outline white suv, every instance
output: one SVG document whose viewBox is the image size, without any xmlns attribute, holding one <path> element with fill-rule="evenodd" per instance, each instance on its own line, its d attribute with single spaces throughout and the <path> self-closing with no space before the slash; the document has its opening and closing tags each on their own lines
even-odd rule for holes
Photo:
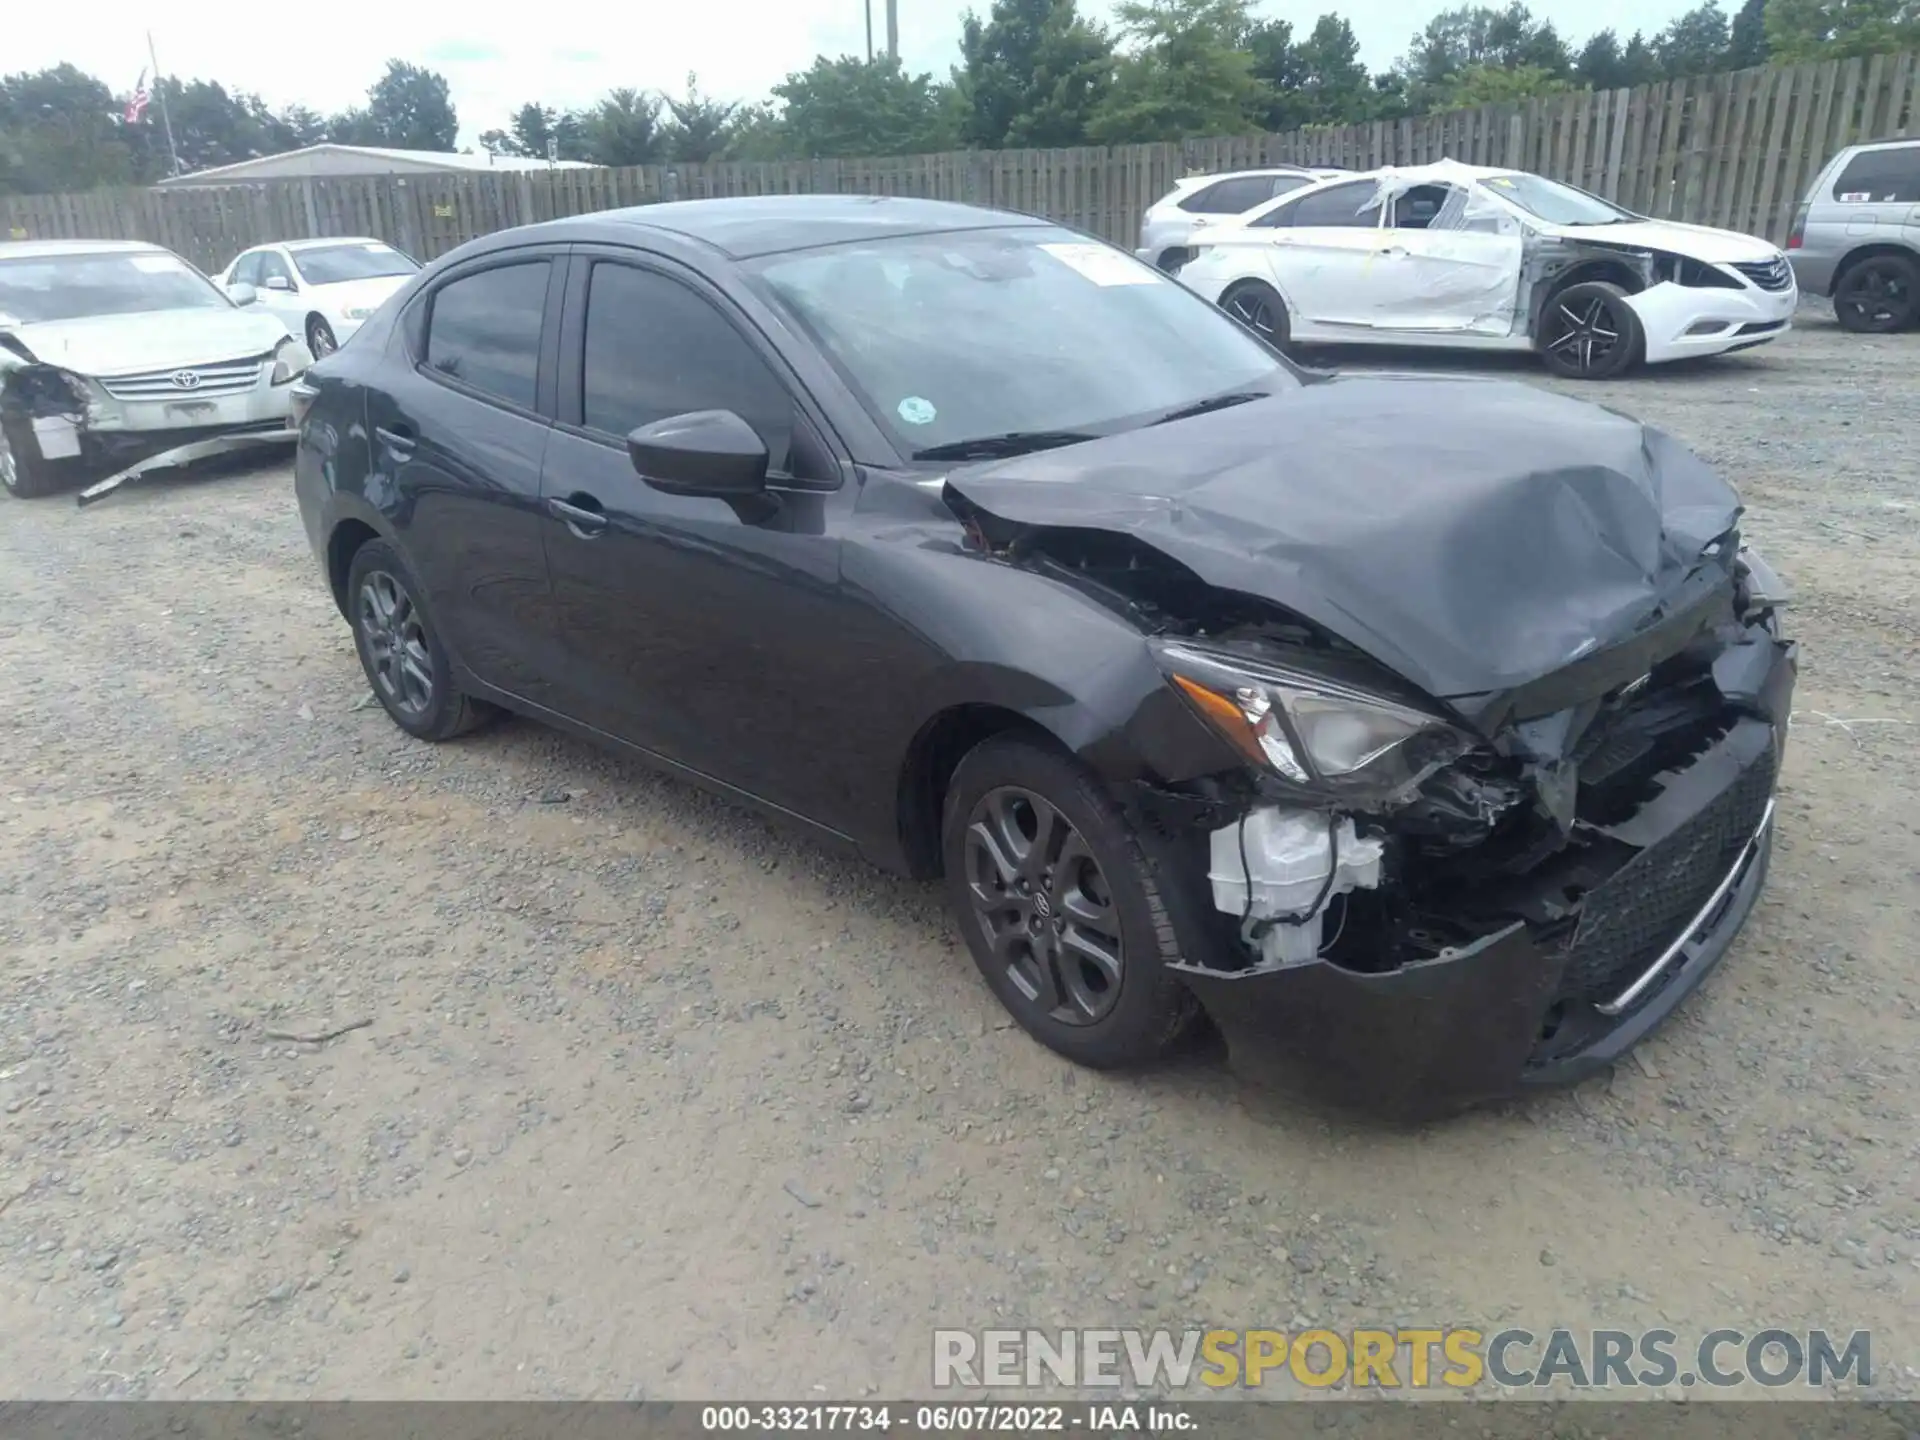
<svg viewBox="0 0 1920 1440">
<path fill-rule="evenodd" d="M 1176 183 L 1175 189 L 1147 210 L 1143 219 L 1137 256 L 1172 273 L 1193 256 L 1189 244 L 1192 231 L 1238 216 L 1294 189 L 1346 173 L 1337 169 L 1284 166 L 1220 174 L 1187 176 Z"/>
</svg>

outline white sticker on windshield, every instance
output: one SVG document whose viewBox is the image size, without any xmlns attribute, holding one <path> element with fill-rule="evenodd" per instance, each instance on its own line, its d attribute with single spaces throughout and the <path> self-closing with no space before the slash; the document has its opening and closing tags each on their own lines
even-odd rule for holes
<svg viewBox="0 0 1920 1440">
<path fill-rule="evenodd" d="M 938 414 L 936 408 L 929 400 L 916 396 L 910 396 L 901 400 L 896 407 L 897 413 L 904 422 L 911 425 L 920 426 L 932 423 Z"/>
<path fill-rule="evenodd" d="M 1163 278 L 1160 272 L 1116 251 L 1095 243 L 1048 243 L 1038 247 L 1096 284 L 1105 286 L 1155 284 Z"/>
<path fill-rule="evenodd" d="M 131 262 L 135 268 L 145 273 L 174 273 L 180 269 L 180 263 L 171 256 L 165 255 L 137 255 L 131 256 Z"/>
<path fill-rule="evenodd" d="M 1858 203 L 1870 201 L 1871 197 L 1870 192 L 1848 192 L 1839 195 L 1838 199 L 1844 203 Z"/>
</svg>

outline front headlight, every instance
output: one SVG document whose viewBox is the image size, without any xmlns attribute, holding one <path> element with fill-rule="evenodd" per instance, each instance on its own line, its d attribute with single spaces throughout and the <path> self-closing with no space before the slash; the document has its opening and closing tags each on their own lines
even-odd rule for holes
<svg viewBox="0 0 1920 1440">
<path fill-rule="evenodd" d="M 291 336 L 281 341 L 274 351 L 270 383 L 276 386 L 289 383 L 307 370 L 313 362 L 312 354 L 303 343 Z"/>
<path fill-rule="evenodd" d="M 1439 716 L 1309 673 L 1269 664 L 1238 654 L 1177 642 L 1153 642 L 1153 653 L 1173 684 L 1202 717 L 1248 759 L 1292 784 L 1321 793 L 1385 801 L 1401 794 L 1472 747 L 1475 739 Z"/>
</svg>

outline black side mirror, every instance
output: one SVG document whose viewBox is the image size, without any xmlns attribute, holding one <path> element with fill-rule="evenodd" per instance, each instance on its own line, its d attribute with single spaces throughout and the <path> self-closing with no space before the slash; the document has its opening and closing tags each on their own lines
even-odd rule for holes
<svg viewBox="0 0 1920 1440">
<path fill-rule="evenodd" d="M 669 494 L 725 498 L 755 495 L 765 491 L 770 456 L 763 440 L 739 415 L 725 409 L 683 413 L 630 431 L 627 441 L 629 457 L 638 475 L 655 488 Z"/>
</svg>

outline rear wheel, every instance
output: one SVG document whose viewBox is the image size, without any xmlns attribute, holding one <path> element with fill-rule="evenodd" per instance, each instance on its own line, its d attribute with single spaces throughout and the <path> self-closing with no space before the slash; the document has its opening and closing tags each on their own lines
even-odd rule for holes
<svg viewBox="0 0 1920 1440">
<path fill-rule="evenodd" d="M 1613 378 L 1627 371 L 1644 352 L 1644 331 L 1635 312 L 1625 302 L 1626 290 L 1605 281 L 1589 281 L 1568 286 L 1547 300 L 1541 319 L 1537 345 L 1548 368 L 1562 377 L 1592 380 Z"/>
<path fill-rule="evenodd" d="M 42 458 L 32 438 L 31 427 L 23 420 L 0 416 L 0 488 L 15 498 L 34 498 L 48 494 L 58 488 L 63 478 L 58 467 Z"/>
<path fill-rule="evenodd" d="M 370 540 L 354 553 L 347 584 L 348 614 L 360 660 L 375 695 L 394 723 L 411 735 L 431 741 L 445 740 L 474 729 L 492 715 L 493 709 L 457 690 L 449 658 L 420 599 L 421 590 L 398 551 L 385 541 Z"/>
<path fill-rule="evenodd" d="M 1221 295 L 1220 307 L 1279 349 L 1286 351 L 1290 344 L 1290 317 L 1285 301 L 1273 287 L 1262 282 L 1249 280 L 1234 283 Z"/>
<path fill-rule="evenodd" d="M 1856 333 L 1889 333 L 1905 329 L 1920 317 L 1920 262 L 1909 256 L 1894 254 L 1870 255 L 1847 266 L 1834 285 L 1833 302 L 1836 319 L 1843 329 Z"/>
<path fill-rule="evenodd" d="M 1116 805 L 1092 774 L 1071 757 L 1024 737 L 1004 736 L 986 741 L 961 760 L 950 783 L 943 823 L 943 853 L 948 892 L 968 945 L 990 989 L 1029 1034 L 1061 1055 L 1098 1069 L 1146 1064 L 1164 1054 L 1197 1018 L 1198 1006 L 1167 966 L 1181 955 L 1159 879 Z"/>
</svg>

